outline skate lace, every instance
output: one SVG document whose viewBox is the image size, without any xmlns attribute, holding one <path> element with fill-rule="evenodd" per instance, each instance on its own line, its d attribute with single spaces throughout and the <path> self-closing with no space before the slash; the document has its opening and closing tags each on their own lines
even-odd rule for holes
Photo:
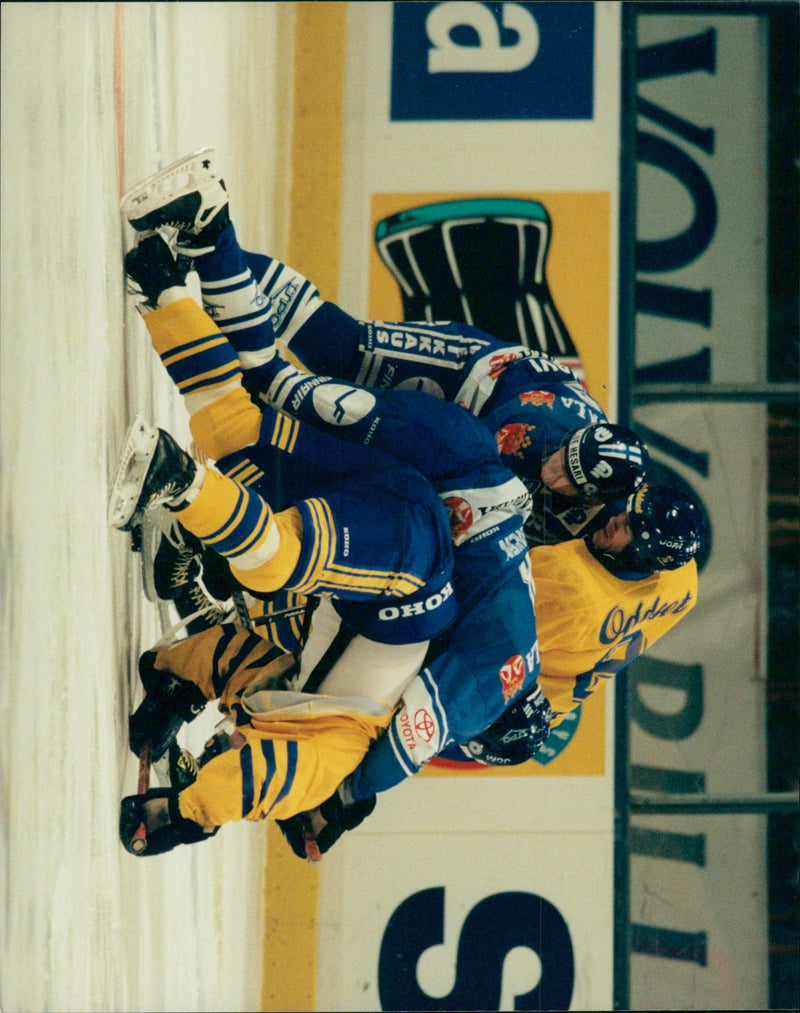
<svg viewBox="0 0 800 1013">
<path fill-rule="evenodd" d="M 211 599 L 198 581 L 192 583 L 187 593 L 189 599 L 196 612 L 202 613 L 210 625 L 218 625 L 222 620 L 224 612 L 217 602 Z"/>
<path fill-rule="evenodd" d="M 190 580 L 190 567 L 196 556 L 188 546 L 179 551 L 179 554 L 176 558 L 170 577 L 170 586 L 174 589 L 180 588 Z"/>
<path fill-rule="evenodd" d="M 187 482 L 175 479 L 171 479 L 155 493 L 151 502 L 154 503 L 164 503 L 168 505 L 170 500 L 185 493 L 187 488 Z"/>
<path fill-rule="evenodd" d="M 175 229 L 179 232 L 190 232 L 194 225 L 194 218 L 190 219 L 182 218 L 177 218 L 162 222 L 161 227 L 166 227 Z"/>
</svg>

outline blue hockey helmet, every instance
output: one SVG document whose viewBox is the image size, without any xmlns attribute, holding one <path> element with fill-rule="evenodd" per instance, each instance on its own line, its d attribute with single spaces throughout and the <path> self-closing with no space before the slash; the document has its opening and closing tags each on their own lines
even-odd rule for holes
<svg viewBox="0 0 800 1013">
<path fill-rule="evenodd" d="M 591 535 L 585 541 L 593 553 L 611 572 L 625 570 L 643 574 L 676 569 L 688 562 L 699 553 L 705 534 L 705 526 L 700 506 L 686 493 L 668 486 L 653 486 L 643 485 L 627 502 L 628 521 L 632 534 L 632 542 L 619 554 L 602 553 L 594 547 Z"/>
<path fill-rule="evenodd" d="M 564 465 L 569 478 L 583 499 L 597 498 L 606 501 L 623 498 L 633 493 L 642 486 L 649 458 L 646 448 L 637 435 L 627 427 L 603 421 L 572 432 L 566 436 L 562 444 L 566 449 Z"/>
</svg>

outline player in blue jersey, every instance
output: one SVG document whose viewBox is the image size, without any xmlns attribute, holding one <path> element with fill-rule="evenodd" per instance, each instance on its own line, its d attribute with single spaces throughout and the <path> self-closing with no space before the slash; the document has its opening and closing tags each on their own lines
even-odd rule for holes
<svg viewBox="0 0 800 1013">
<path fill-rule="evenodd" d="M 538 682 L 552 709 L 551 729 L 557 728 L 567 714 L 588 701 L 593 693 L 648 649 L 692 610 L 697 600 L 698 574 L 697 558 L 702 549 L 707 550 L 707 533 L 700 504 L 687 494 L 671 487 L 645 485 L 626 503 L 626 510 L 603 529 L 584 539 L 533 548 L 529 553 L 536 591 L 537 631 L 542 659 Z M 446 751 L 446 758 L 507 766 L 531 760 L 530 735 L 537 733 L 525 700 L 514 702 L 493 726 L 471 741 Z M 369 756 L 354 777 L 370 795 Z"/>
<path fill-rule="evenodd" d="M 417 388 L 465 406 L 488 426 L 504 464 L 525 482 L 534 499 L 525 525 L 529 545 L 552 543 L 600 530 L 644 480 L 648 452 L 633 432 L 611 423 L 571 370 L 528 348 L 510 345 L 469 325 L 457 323 L 359 321 L 320 297 L 315 287 L 293 269 L 269 257 L 240 250 L 229 215 L 228 194 L 223 181 L 213 174 L 213 154 L 207 151 L 196 162 L 186 159 L 188 181 L 178 185 L 175 172 L 158 173 L 131 190 L 122 204 L 133 227 L 141 232 L 169 224 L 178 228 L 177 245 L 183 256 L 190 256 L 200 278 L 204 307 L 236 347 L 248 391 L 262 391 L 264 355 L 268 357 L 273 335 L 283 342 L 291 359 L 313 374 L 337 376 L 371 388 Z M 164 193 L 165 180 L 174 189 Z"/>
</svg>

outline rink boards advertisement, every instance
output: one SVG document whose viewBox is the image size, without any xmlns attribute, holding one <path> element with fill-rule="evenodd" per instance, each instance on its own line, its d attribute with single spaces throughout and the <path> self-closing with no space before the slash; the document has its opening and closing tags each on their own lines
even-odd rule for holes
<svg viewBox="0 0 800 1013">
<path fill-rule="evenodd" d="M 622 4 L 541 2 L 327 5 L 325 31 L 303 4 L 302 58 L 309 77 L 343 78 L 323 117 L 317 96 L 295 93 L 295 156 L 304 167 L 293 197 L 302 228 L 289 260 L 351 314 L 379 320 L 464 319 L 514 343 L 529 344 L 573 365 L 612 418 L 619 417 L 618 330 Z M 269 855 L 269 890 L 264 1008 L 384 1009 L 612 1008 L 620 984 L 614 980 L 614 692 L 613 682 L 557 728 L 535 761 L 506 771 L 431 762 L 422 773 L 379 797 L 376 812 L 311 870 L 284 856 L 285 846 L 272 836 Z M 647 18 L 639 54 L 638 176 L 636 302 L 637 382 L 756 379 L 764 345 L 763 178 L 740 167 L 759 163 L 764 127 L 763 38 L 755 18 Z M 637 407 L 632 418 L 651 449 L 654 480 L 685 483 L 702 499 L 712 532 L 711 548 L 700 562 L 700 601 L 691 616 L 631 668 L 631 788 L 683 792 L 759 790 L 763 759 L 760 656 L 764 503 L 763 408 L 728 404 L 664 403 Z M 754 1009 L 763 1006 L 766 959 L 750 927 L 764 924 L 764 818 L 663 817 L 631 819 L 630 996 L 634 1004 L 721 1008 L 745 996 Z M 309 944 L 280 953 L 276 941 L 299 935 Z M 343 62 L 331 60 L 340 39 Z"/>
<path fill-rule="evenodd" d="M 464 319 L 510 342 L 542 349 L 573 366 L 612 417 L 616 409 L 616 230 L 618 191 L 620 20 L 615 3 L 417 3 L 347 5 L 343 103 L 344 113 L 336 291 L 320 289 L 355 315 L 383 321 Z M 317 900 L 305 923 L 295 909 L 286 915 L 296 941 L 298 925 L 313 927 L 315 959 L 306 952 L 292 963 L 294 992 L 282 992 L 274 974 L 282 962 L 268 947 L 265 958 L 265 1008 L 298 1008 L 297 976 L 307 974 L 310 1009 L 427 1009 L 610 1008 L 612 1000 L 613 910 L 613 692 L 599 693 L 558 728 L 536 761 L 507 770 L 432 762 L 417 776 L 380 796 L 374 814 L 325 856 L 319 870 L 288 873 L 306 879 Z M 310 277 L 331 276 L 329 266 L 311 260 L 296 265 Z"/>
<path fill-rule="evenodd" d="M 643 391 L 651 383 L 759 383 L 765 378 L 767 338 L 766 231 L 767 26 L 761 17 L 711 14 L 642 15 L 638 17 L 636 148 L 638 176 L 636 276 L 636 372 Z M 764 693 L 766 563 L 766 407 L 762 404 L 696 400 L 636 404 L 632 423 L 651 449 L 651 471 L 661 479 L 687 484 L 702 502 L 711 532 L 711 545 L 700 561 L 698 605 L 676 632 L 629 669 L 631 788 L 717 795 L 766 791 Z M 768 1004 L 766 815 L 634 815 L 630 835 L 631 937 L 630 1008 L 642 1008 L 655 995 L 669 995 L 672 1008 L 765 1008 Z"/>
</svg>

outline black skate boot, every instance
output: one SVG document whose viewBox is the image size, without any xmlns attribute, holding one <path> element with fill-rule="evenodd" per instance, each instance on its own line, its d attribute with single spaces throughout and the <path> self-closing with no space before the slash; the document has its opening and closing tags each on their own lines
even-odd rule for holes
<svg viewBox="0 0 800 1013">
<path fill-rule="evenodd" d="M 122 199 L 121 208 L 132 228 L 139 232 L 149 232 L 169 227 L 178 231 L 177 245 L 189 255 L 198 255 L 212 250 L 221 232 L 230 222 L 228 193 L 223 179 L 213 173 L 214 151 L 206 147 L 155 173 L 132 188 Z"/>
<path fill-rule="evenodd" d="M 185 623 L 187 633 L 191 635 L 220 624 L 228 613 L 222 602 L 230 598 L 230 590 L 217 596 L 215 591 L 210 590 L 204 563 L 215 555 L 179 523 L 176 517 L 163 507 L 156 507 L 146 511 L 141 527 L 142 533 L 141 561 L 143 586 L 147 599 L 155 604 L 171 600 L 181 620 L 191 620 Z"/>
<path fill-rule="evenodd" d="M 126 275 L 137 285 L 146 299 L 146 306 L 156 308 L 159 296 L 168 288 L 184 286 L 192 263 L 184 257 L 179 257 L 176 261 L 169 246 L 162 236 L 156 233 L 145 237 L 125 257 L 124 263 Z"/>
<path fill-rule="evenodd" d="M 182 526 L 174 515 L 162 506 L 147 511 L 141 527 L 142 533 L 141 553 L 142 557 L 142 578 L 145 595 L 150 602 L 174 600 L 189 583 L 197 579 L 201 569 L 200 558 L 203 552 L 203 544 Z"/>
<path fill-rule="evenodd" d="M 129 430 L 120 457 L 108 504 L 108 524 L 120 530 L 128 531 L 141 520 L 146 508 L 159 504 L 178 509 L 183 503 L 182 498 L 189 488 L 197 472 L 197 465 L 169 434 L 146 423 L 141 417 L 137 416 Z"/>
<path fill-rule="evenodd" d="M 208 594 L 203 583 L 201 571 L 196 578 L 191 580 L 179 590 L 174 599 L 174 606 L 182 620 L 186 620 L 186 630 L 190 636 L 221 624 L 227 615 L 227 611 L 223 605 Z"/>
</svg>

